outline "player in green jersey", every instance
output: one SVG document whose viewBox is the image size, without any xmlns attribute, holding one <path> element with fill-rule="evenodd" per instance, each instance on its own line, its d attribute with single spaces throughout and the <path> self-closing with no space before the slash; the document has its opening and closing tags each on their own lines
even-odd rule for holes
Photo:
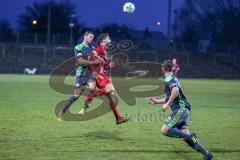
<svg viewBox="0 0 240 160">
<path fill-rule="evenodd" d="M 94 48 L 94 47 L 90 45 L 94 38 L 94 34 L 92 32 L 86 31 L 84 35 L 84 39 L 82 43 L 79 44 L 74 47 L 74 56 L 76 59 L 76 66 L 75 87 L 74 94 L 68 98 L 68 99 L 62 108 L 61 112 L 59 114 L 59 120 L 62 121 L 63 119 L 64 114 L 68 109 L 80 96 L 84 90 L 85 85 L 88 84 L 88 85 L 90 89 L 95 89 L 96 85 L 94 80 L 92 77 L 91 73 L 88 69 L 88 65 L 97 64 L 103 63 L 102 62 L 97 60 L 93 61 L 89 61 L 89 58 L 90 54 Z"/>
<path fill-rule="evenodd" d="M 165 136 L 177 138 L 181 138 L 191 147 L 195 150 L 199 152 L 204 156 L 204 160 L 210 160 L 213 158 L 212 154 L 201 145 L 197 139 L 196 134 L 194 133 L 190 134 L 188 127 L 188 121 L 189 113 L 191 109 L 191 106 L 183 93 L 182 89 L 178 80 L 173 76 L 171 72 L 172 70 L 172 62 L 169 60 L 167 60 L 162 63 L 162 71 L 164 75 L 165 78 L 164 83 L 164 91 L 166 95 L 166 98 L 161 99 L 157 99 L 153 97 L 150 97 L 147 99 L 149 104 L 163 104 L 163 105 L 162 109 L 164 113 L 168 108 L 171 108 L 172 112 L 167 118 L 163 125 L 161 129 L 162 134 L 166 135 Z"/>
</svg>

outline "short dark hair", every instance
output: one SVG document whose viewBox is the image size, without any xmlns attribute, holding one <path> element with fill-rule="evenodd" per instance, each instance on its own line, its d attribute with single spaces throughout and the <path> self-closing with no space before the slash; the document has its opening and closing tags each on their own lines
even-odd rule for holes
<svg viewBox="0 0 240 160">
<path fill-rule="evenodd" d="M 161 64 L 163 68 L 167 71 L 171 72 L 172 70 L 172 61 L 170 60 L 166 60 L 161 63 Z"/>
<path fill-rule="evenodd" d="M 109 34 L 107 33 L 102 33 L 98 36 L 98 40 L 100 44 L 105 38 L 109 36 Z"/>
<path fill-rule="evenodd" d="M 95 34 L 91 31 L 86 31 L 85 30 L 84 35 L 86 35 L 86 36 L 90 34 L 94 35 Z"/>
</svg>

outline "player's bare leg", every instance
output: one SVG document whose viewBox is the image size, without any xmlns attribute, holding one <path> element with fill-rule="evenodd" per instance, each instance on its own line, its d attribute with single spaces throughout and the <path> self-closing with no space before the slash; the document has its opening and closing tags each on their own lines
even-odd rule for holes
<svg viewBox="0 0 240 160">
<path fill-rule="evenodd" d="M 94 91 L 96 88 L 96 81 L 92 79 L 90 80 L 89 80 L 87 84 L 88 84 L 90 91 Z"/>
</svg>

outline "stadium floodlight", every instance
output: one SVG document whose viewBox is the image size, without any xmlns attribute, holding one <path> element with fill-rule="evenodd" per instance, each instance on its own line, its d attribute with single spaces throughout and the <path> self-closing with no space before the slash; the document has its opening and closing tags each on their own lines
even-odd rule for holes
<svg viewBox="0 0 240 160">
<path fill-rule="evenodd" d="M 32 22 L 33 25 L 35 25 L 39 22 L 38 21 L 34 19 Z"/>
</svg>

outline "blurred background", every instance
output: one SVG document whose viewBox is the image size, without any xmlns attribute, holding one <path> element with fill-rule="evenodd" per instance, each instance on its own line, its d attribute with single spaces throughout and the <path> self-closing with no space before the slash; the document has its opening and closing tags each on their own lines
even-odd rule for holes
<svg viewBox="0 0 240 160">
<path fill-rule="evenodd" d="M 81 41 L 81 35 L 87 30 L 93 31 L 97 35 L 102 32 L 108 32 L 116 45 L 123 40 L 131 40 L 135 46 L 126 52 L 131 62 L 161 62 L 165 59 L 169 59 L 176 58 L 181 69 L 177 75 L 181 78 L 207 78 L 230 79 L 240 79 L 240 0 L 150 0 L 146 1 L 132 0 L 130 1 L 135 4 L 136 9 L 133 14 L 127 14 L 123 12 L 122 7 L 126 1 L 101 0 L 103 1 L 93 0 L 84 1 L 74 0 L 24 0 L 20 1 L 2 0 L 0 7 L 0 73 L 25 73 L 44 74 L 48 74 L 58 65 L 73 56 L 73 47 Z M 160 70 L 156 70 L 156 75 L 159 75 Z M 118 51 L 110 53 L 112 54 L 117 53 Z"/>
</svg>

